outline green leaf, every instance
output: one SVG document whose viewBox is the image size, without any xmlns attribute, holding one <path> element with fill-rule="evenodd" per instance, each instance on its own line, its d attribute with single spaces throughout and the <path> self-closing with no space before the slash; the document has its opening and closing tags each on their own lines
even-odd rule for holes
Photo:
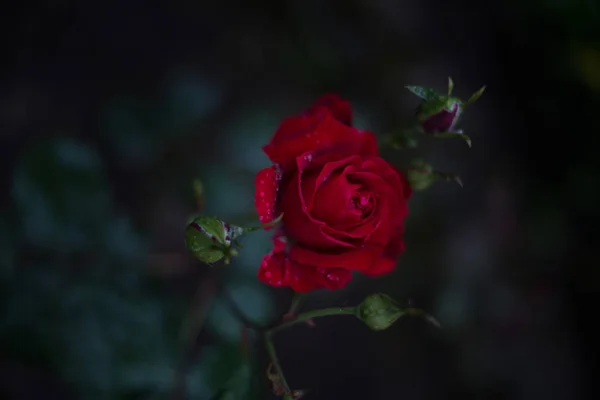
<svg viewBox="0 0 600 400">
<path fill-rule="evenodd" d="M 454 83 L 451 77 L 448 77 L 448 95 L 449 97 L 452 93 L 454 88 Z"/>
<path fill-rule="evenodd" d="M 472 142 L 469 136 L 461 132 L 441 132 L 443 133 L 439 133 L 432 135 L 436 138 L 446 139 L 447 138 L 460 138 L 464 140 L 469 147 L 472 147 Z"/>
<path fill-rule="evenodd" d="M 420 86 L 416 86 L 408 85 L 404 87 L 409 90 L 409 91 L 422 99 L 426 101 L 430 101 L 440 97 L 438 93 L 433 89 Z"/>
</svg>

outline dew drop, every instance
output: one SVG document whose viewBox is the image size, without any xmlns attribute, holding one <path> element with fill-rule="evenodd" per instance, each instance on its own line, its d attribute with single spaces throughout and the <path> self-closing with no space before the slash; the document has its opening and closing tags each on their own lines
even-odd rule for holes
<svg viewBox="0 0 600 400">
<path fill-rule="evenodd" d="M 270 279 L 272 276 L 272 272 L 270 271 L 265 271 L 265 273 L 264 274 L 267 279 Z"/>
<path fill-rule="evenodd" d="M 338 281 L 339 279 L 339 277 L 335 275 L 330 273 L 330 274 L 327 275 L 327 279 L 333 281 Z"/>
<path fill-rule="evenodd" d="M 265 192 L 263 191 L 260 192 L 260 197 L 265 197 Z"/>
<path fill-rule="evenodd" d="M 265 182 L 264 180 L 260 180 L 260 184 L 262 185 L 266 183 Z"/>
</svg>

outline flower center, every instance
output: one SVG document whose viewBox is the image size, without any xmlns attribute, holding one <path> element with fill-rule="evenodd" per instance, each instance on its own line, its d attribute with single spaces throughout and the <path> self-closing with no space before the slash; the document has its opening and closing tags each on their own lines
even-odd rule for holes
<svg viewBox="0 0 600 400">
<path fill-rule="evenodd" d="M 373 196 L 369 193 L 357 193 L 352 196 L 350 200 L 351 206 L 357 215 L 363 218 L 367 217 L 372 212 L 373 208 Z"/>
</svg>

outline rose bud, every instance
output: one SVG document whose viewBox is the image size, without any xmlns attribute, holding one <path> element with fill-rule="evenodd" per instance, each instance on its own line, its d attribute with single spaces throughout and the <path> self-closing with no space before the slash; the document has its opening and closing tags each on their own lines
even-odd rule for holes
<svg viewBox="0 0 600 400">
<path fill-rule="evenodd" d="M 434 89 L 417 86 L 406 86 L 407 89 L 422 99 L 421 103 L 418 107 L 416 113 L 417 119 L 423 132 L 430 134 L 435 134 L 449 132 L 453 132 L 460 117 L 465 107 L 473 103 L 480 98 L 486 87 L 484 86 L 474 93 L 467 102 L 463 102 L 461 99 L 451 96 L 454 86 L 452 79 L 448 78 L 448 95 L 440 95 Z"/>
<path fill-rule="evenodd" d="M 417 118 L 424 132 L 432 134 L 452 131 L 456 125 L 462 112 L 462 100 L 451 97 L 440 97 L 430 101 L 423 101 L 417 109 Z"/>
<path fill-rule="evenodd" d="M 362 321 L 370 328 L 375 331 L 384 330 L 388 328 L 404 314 L 403 310 L 393 301 L 395 300 L 384 294 L 378 293 L 367 296 L 357 308 L 357 317 Z"/>
<path fill-rule="evenodd" d="M 225 258 L 225 263 L 229 263 L 230 257 L 237 255 L 237 251 L 231 247 L 232 243 L 244 233 L 244 229 L 240 227 L 231 225 L 214 217 L 198 216 L 186 227 L 186 246 L 191 253 L 202 262 L 211 264 Z"/>
</svg>

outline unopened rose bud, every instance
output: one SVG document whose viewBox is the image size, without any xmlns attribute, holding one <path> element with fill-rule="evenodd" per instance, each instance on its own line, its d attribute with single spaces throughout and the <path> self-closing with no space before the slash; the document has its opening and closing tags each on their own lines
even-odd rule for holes
<svg viewBox="0 0 600 400">
<path fill-rule="evenodd" d="M 462 100 L 451 97 L 440 97 L 430 101 L 423 101 L 418 107 L 416 115 L 420 125 L 424 132 L 431 134 L 453 131 L 457 123 L 462 112 Z"/>
<path fill-rule="evenodd" d="M 364 299 L 357 309 L 357 317 L 373 330 L 377 331 L 387 329 L 404 314 L 403 310 L 388 296 L 384 294 L 371 294 Z"/>
<path fill-rule="evenodd" d="M 449 78 L 447 95 L 440 95 L 434 89 L 417 86 L 406 86 L 407 89 L 422 99 L 421 103 L 417 109 L 416 116 L 422 131 L 429 134 L 436 134 L 448 132 L 454 132 L 457 123 L 464 109 L 469 105 L 478 100 L 485 90 L 485 85 L 473 94 L 466 103 L 459 98 L 451 96 L 454 84 L 451 78 Z"/>
<path fill-rule="evenodd" d="M 232 243 L 244 233 L 244 229 L 240 227 L 232 225 L 220 220 L 215 217 L 199 216 L 189 223 L 186 229 L 186 245 L 189 251 L 197 258 L 203 262 L 208 263 L 214 263 L 224 258 L 227 264 L 230 258 L 238 254 L 236 250 L 232 248 Z"/>
</svg>

